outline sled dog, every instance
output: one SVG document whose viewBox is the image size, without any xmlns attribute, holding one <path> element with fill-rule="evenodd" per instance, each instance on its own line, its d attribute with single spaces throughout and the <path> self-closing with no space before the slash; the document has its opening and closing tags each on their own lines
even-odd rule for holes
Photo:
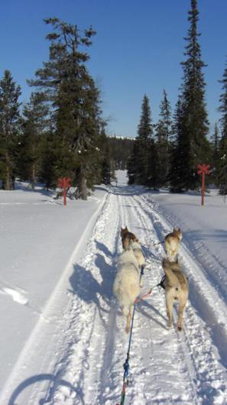
<svg viewBox="0 0 227 405">
<path fill-rule="evenodd" d="M 166 305 L 168 320 L 168 326 L 171 327 L 172 323 L 172 309 L 174 301 L 179 301 L 178 315 L 178 319 L 177 326 L 179 331 L 181 331 L 183 327 L 183 314 L 184 310 L 188 297 L 188 286 L 187 279 L 182 271 L 179 266 L 178 262 L 171 262 L 167 259 L 163 259 L 162 265 L 165 273 L 165 279 L 163 283 L 164 284 L 166 301 Z"/>
<path fill-rule="evenodd" d="M 138 264 L 135 256 L 131 248 L 119 254 L 118 262 L 117 273 L 115 278 L 113 287 L 113 291 L 118 300 L 119 304 L 122 306 L 123 314 L 126 318 L 126 326 L 125 330 L 129 334 L 131 322 L 133 310 L 133 306 L 137 297 L 139 296 L 140 290 L 140 272 Z"/>
<path fill-rule="evenodd" d="M 129 246 L 131 240 L 134 241 L 138 241 L 137 237 L 133 233 L 129 231 L 127 227 L 123 228 L 121 228 L 121 232 L 122 246 L 125 251 Z"/>
<path fill-rule="evenodd" d="M 181 229 L 174 228 L 172 232 L 165 236 L 164 243 L 164 248 L 166 253 L 169 260 L 170 261 L 175 261 L 178 253 L 179 252 L 180 244 L 182 237 L 182 233 Z"/>
<path fill-rule="evenodd" d="M 131 239 L 129 247 L 132 249 L 135 256 L 138 264 L 140 268 L 144 268 L 146 264 L 145 262 L 145 258 L 140 244 L 138 241 L 132 241 Z"/>
</svg>

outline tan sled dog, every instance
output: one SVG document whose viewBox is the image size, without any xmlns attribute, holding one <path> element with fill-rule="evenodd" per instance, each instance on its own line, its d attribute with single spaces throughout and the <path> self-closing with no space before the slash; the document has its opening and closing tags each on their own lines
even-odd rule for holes
<svg viewBox="0 0 227 405">
<path fill-rule="evenodd" d="M 167 235 L 166 236 L 164 240 L 164 245 L 165 251 L 170 262 L 171 261 L 175 261 L 178 253 L 179 252 L 180 244 L 182 237 L 182 232 L 180 229 L 174 228 L 172 232 Z"/>
<path fill-rule="evenodd" d="M 138 241 L 138 240 L 135 235 L 131 232 L 129 231 L 127 227 L 123 228 L 121 228 L 121 230 L 122 246 L 124 250 L 128 249 L 131 239 L 133 241 Z"/>
<path fill-rule="evenodd" d="M 181 270 L 177 262 L 171 262 L 167 259 L 163 259 L 162 265 L 165 273 L 164 288 L 165 288 L 166 304 L 168 320 L 168 326 L 171 327 L 172 323 L 172 308 L 175 301 L 179 301 L 178 315 L 178 319 L 177 326 L 179 331 L 181 331 L 183 327 L 183 314 L 184 310 L 188 297 L 188 285 L 187 280 L 184 274 Z"/>
<path fill-rule="evenodd" d="M 119 257 L 118 261 L 118 265 L 117 272 L 114 282 L 113 291 L 118 300 L 119 303 L 122 307 L 123 313 L 127 320 L 125 332 L 129 333 L 130 329 L 133 310 L 134 303 L 140 292 L 140 272 L 138 264 L 135 256 L 132 249 L 130 248 L 127 250 L 122 252 Z"/>
</svg>

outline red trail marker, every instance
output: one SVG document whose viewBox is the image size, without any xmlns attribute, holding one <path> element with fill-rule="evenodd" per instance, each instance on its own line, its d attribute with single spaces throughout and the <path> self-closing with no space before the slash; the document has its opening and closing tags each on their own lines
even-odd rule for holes
<svg viewBox="0 0 227 405">
<path fill-rule="evenodd" d="M 210 174 L 210 169 L 209 171 L 210 165 L 208 165 L 202 164 L 197 166 L 199 170 L 198 169 L 197 173 L 202 176 L 202 180 L 201 195 L 201 205 L 204 205 L 205 186 L 205 174 Z"/>
<path fill-rule="evenodd" d="M 66 198 L 67 190 L 70 186 L 71 188 L 71 182 L 70 184 L 71 179 L 69 178 L 63 177 L 65 178 L 59 178 L 58 181 L 58 187 L 62 188 L 63 190 L 63 196 L 64 206 L 66 206 Z"/>
</svg>

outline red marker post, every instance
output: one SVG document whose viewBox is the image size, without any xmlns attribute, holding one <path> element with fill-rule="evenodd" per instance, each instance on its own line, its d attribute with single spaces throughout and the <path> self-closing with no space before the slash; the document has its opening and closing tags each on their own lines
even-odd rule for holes
<svg viewBox="0 0 227 405">
<path fill-rule="evenodd" d="M 209 171 L 210 165 L 208 165 L 202 164 L 204 165 L 199 165 L 197 166 L 199 170 L 198 169 L 197 173 L 202 176 L 202 180 L 201 195 L 201 205 L 204 205 L 205 186 L 205 174 L 210 174 L 210 169 Z"/>
<path fill-rule="evenodd" d="M 58 181 L 58 187 L 62 188 L 63 190 L 63 196 L 64 206 L 66 206 L 66 202 L 67 188 L 71 187 L 71 182 L 70 184 L 71 179 L 69 178 L 63 177 L 65 178 L 59 178 Z"/>
</svg>

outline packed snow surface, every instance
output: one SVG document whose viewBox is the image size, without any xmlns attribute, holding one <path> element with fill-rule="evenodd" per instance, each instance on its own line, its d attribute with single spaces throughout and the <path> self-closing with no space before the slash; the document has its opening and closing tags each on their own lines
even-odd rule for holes
<svg viewBox="0 0 227 405">
<path fill-rule="evenodd" d="M 129 345 L 129 336 L 125 332 L 125 319 L 113 293 L 113 283 L 116 272 L 117 258 L 122 251 L 120 229 L 125 226 L 139 238 L 146 260 L 141 296 L 152 288 L 151 294 L 136 303 L 130 350 L 128 384 L 126 388 L 125 405 L 227 405 L 227 247 L 227 203 L 215 190 L 205 196 L 205 206 L 201 206 L 200 194 L 170 194 L 164 191 L 156 193 L 141 187 L 128 186 L 125 172 L 118 171 L 118 181 L 110 187 L 97 187 L 87 201 L 67 200 L 67 207 L 52 194 L 39 189 L 32 191 L 22 186 L 14 191 L 0 191 L 0 315 L 1 323 L 0 346 L 0 405 L 113 405 L 120 404 L 125 361 Z M 176 329 L 177 307 L 174 312 L 174 326 L 168 329 L 164 290 L 157 286 L 163 276 L 162 259 L 165 255 L 162 242 L 166 234 L 172 231 L 173 227 L 181 227 L 183 235 L 178 262 L 188 278 L 189 298 L 185 311 L 183 332 Z"/>
</svg>

